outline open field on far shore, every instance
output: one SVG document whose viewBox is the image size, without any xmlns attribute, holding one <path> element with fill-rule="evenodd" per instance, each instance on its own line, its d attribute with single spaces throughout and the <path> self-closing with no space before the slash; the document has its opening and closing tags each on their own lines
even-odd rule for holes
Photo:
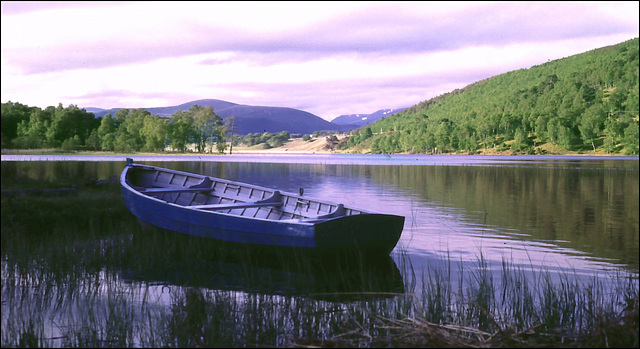
<svg viewBox="0 0 640 349">
<path fill-rule="evenodd" d="M 277 153 L 333 153 L 332 151 L 326 148 L 326 137 L 318 137 L 320 138 L 315 138 L 309 141 L 303 141 L 302 138 L 298 138 L 292 139 L 280 147 L 265 149 L 264 144 L 260 144 L 250 147 L 244 145 L 234 146 L 232 150 L 233 153 L 252 152 Z M 227 148 L 227 153 L 230 151 Z"/>
<path fill-rule="evenodd" d="M 250 153 L 279 154 L 303 154 L 324 153 L 328 154 L 333 153 L 338 153 L 341 151 L 332 151 L 326 148 L 326 137 L 319 137 L 308 141 L 304 141 L 300 138 L 291 139 L 287 143 L 280 147 L 265 149 L 263 144 L 259 144 L 252 147 L 248 147 L 244 145 L 233 146 L 232 154 Z M 2 149 L 2 154 L 12 155 L 13 154 L 33 155 L 50 154 L 65 154 L 72 153 L 80 155 L 106 153 L 111 153 L 113 152 L 93 151 L 64 151 L 60 149 L 49 148 L 45 149 Z M 229 154 L 230 150 L 228 147 L 224 154 Z M 185 154 L 199 154 L 195 152 L 182 153 Z M 135 152 L 138 154 L 148 154 L 145 152 Z M 150 154 L 161 154 L 159 153 L 147 153 Z M 344 136 L 338 136 L 339 139 Z"/>
</svg>

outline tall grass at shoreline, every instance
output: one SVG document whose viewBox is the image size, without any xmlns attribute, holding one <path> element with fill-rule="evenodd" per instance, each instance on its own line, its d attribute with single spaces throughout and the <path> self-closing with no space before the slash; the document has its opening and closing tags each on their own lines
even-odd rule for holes
<svg viewBox="0 0 640 349">
<path fill-rule="evenodd" d="M 490 269 L 480 252 L 474 267 L 464 266 L 446 258 L 429 267 L 419 282 L 409 258 L 402 250 L 393 255 L 404 283 L 402 292 L 386 285 L 385 275 L 354 270 L 355 277 L 338 276 L 342 268 L 317 271 L 305 261 L 288 261 L 265 270 L 262 258 L 251 264 L 242 264 L 228 256 L 212 262 L 211 253 L 226 254 L 197 239 L 181 239 L 170 233 L 142 230 L 122 202 L 117 182 L 78 189 L 77 195 L 67 197 L 23 196 L 2 196 L 2 331 L 0 343 L 3 347 L 26 346 L 81 347 L 244 347 L 249 346 L 448 347 L 471 346 L 498 347 L 638 347 L 638 279 L 615 274 L 609 283 L 595 276 L 586 282 L 567 271 L 559 280 L 544 270 L 527 270 L 505 259 L 498 276 Z M 232 273 L 246 281 L 233 289 L 221 289 L 206 285 L 220 275 L 216 268 L 232 268 Z M 320 279 L 321 287 L 298 293 L 295 288 Z M 166 280 L 174 273 L 179 280 Z M 268 292 L 275 287 L 281 292 Z"/>
</svg>

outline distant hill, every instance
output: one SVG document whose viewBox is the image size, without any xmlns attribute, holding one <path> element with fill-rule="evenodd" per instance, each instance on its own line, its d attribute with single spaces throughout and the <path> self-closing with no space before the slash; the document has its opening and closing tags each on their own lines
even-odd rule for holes
<svg viewBox="0 0 640 349">
<path fill-rule="evenodd" d="M 235 116 L 236 134 L 241 135 L 252 133 L 276 133 L 288 130 L 290 133 L 311 134 L 316 131 L 324 131 L 328 130 L 339 131 L 347 131 L 357 127 L 340 124 L 331 123 L 313 114 L 293 108 L 243 105 L 215 99 L 201 99 L 179 105 L 167 107 L 135 108 L 129 109 L 144 109 L 154 115 L 168 117 L 180 110 L 186 110 L 195 105 L 213 107 L 216 114 L 224 118 Z M 84 108 L 89 112 L 93 112 L 98 118 L 108 114 L 114 115 L 121 108 L 115 108 L 106 110 L 97 108 Z"/>
<path fill-rule="evenodd" d="M 626 42 L 547 62 L 525 69 L 516 70 L 497 75 L 419 103 L 389 117 L 382 118 L 371 125 L 374 134 L 358 133 L 347 141 L 346 147 L 385 153 L 445 153 L 460 152 L 474 154 L 484 152 L 507 152 L 525 154 L 550 154 L 583 153 L 636 155 L 639 151 L 639 88 L 638 77 L 639 55 L 639 39 L 635 38 Z"/>
<path fill-rule="evenodd" d="M 376 121 L 407 109 L 408 108 L 402 108 L 398 109 L 382 109 L 370 114 L 354 114 L 342 115 L 337 117 L 330 122 L 340 125 L 351 125 L 355 128 L 361 127 L 375 122 Z"/>
</svg>

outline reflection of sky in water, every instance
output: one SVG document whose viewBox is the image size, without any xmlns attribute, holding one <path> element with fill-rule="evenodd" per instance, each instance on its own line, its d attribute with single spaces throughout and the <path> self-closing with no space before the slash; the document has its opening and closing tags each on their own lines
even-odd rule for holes
<svg viewBox="0 0 640 349">
<path fill-rule="evenodd" d="M 313 187 L 313 196 L 344 203 L 371 210 L 405 216 L 405 227 L 400 241 L 394 252 L 406 251 L 417 273 L 427 272 L 430 267 L 440 265 L 443 260 L 450 260 L 455 267 L 462 262 L 465 270 L 474 270 L 478 265 L 478 259 L 482 257 L 487 263 L 488 268 L 495 271 L 496 277 L 501 273 L 503 260 L 515 267 L 523 270 L 538 273 L 546 270 L 552 274 L 565 274 L 587 278 L 595 276 L 608 278 L 619 272 L 622 267 L 606 259 L 594 257 L 587 253 L 562 246 L 563 241 L 537 241 L 527 240 L 528 234 L 504 228 L 487 225 L 465 214 L 457 208 L 435 205 L 419 200 L 396 188 L 390 187 L 381 187 L 369 180 L 355 180 L 346 184 L 342 179 L 338 180 L 327 178 Z M 455 275 L 451 281 L 458 280 Z"/>
<path fill-rule="evenodd" d="M 549 272 L 552 277 L 577 277 L 589 283 L 595 277 L 604 282 L 614 280 L 614 276 L 626 274 L 616 260 L 605 259 L 570 247 L 571 241 L 539 239 L 529 230 L 510 227 L 507 219 L 494 225 L 484 222 L 484 212 L 465 210 L 434 197 L 427 199 L 419 193 L 413 192 L 413 188 L 387 182 L 366 172 L 351 171 L 347 165 L 355 164 L 378 165 L 421 165 L 462 164 L 470 166 L 531 166 L 535 159 L 537 168 L 541 167 L 539 157 L 489 157 L 366 155 L 343 156 L 333 155 L 293 156 L 196 156 L 135 156 L 135 161 L 197 161 L 202 172 L 211 175 L 221 171 L 233 179 L 296 193 L 300 187 L 305 188 L 305 196 L 331 201 L 369 210 L 406 216 L 402 238 L 392 255 L 407 284 L 411 282 L 404 268 L 403 256 L 407 256 L 417 278 L 416 291 L 420 293 L 422 276 L 432 275 L 433 271 L 451 267 L 450 281 L 454 290 L 463 272 L 465 280 L 478 271 L 481 257 L 492 272 L 494 282 L 500 283 L 503 261 L 531 277 L 532 284 L 540 284 L 542 273 Z M 109 287 L 117 288 L 125 301 L 141 304 L 140 311 L 152 308 L 152 313 L 164 311 L 181 287 L 165 283 L 127 281 L 101 272 L 100 280 L 109 280 Z M 50 304 L 50 310 L 44 310 L 35 302 L 28 305 L 20 311 L 37 313 L 42 310 L 52 323 L 64 323 L 63 316 L 82 316 L 83 310 L 74 308 L 84 300 L 77 299 L 61 306 L 69 308 L 60 315 L 59 305 Z M 2 156 L 2 161 L 123 161 L 123 167 L 126 156 Z M 550 159 L 541 166 L 560 168 L 584 167 L 588 162 L 581 157 L 544 157 Z M 108 310 L 108 304 L 101 294 L 108 294 L 106 283 L 89 301 L 96 307 Z M 50 338 L 59 338 L 60 332 L 53 326 L 45 329 Z M 630 158 L 630 170 L 637 172 L 637 158 Z M 594 161 L 595 168 L 608 166 L 606 159 Z M 230 295 L 241 298 L 247 295 L 243 292 L 230 291 Z M 625 161 L 616 160 L 615 165 L 626 169 Z M 2 317 L 10 316 L 3 303 Z M 38 292 L 34 289 L 25 293 Z"/>
<path fill-rule="evenodd" d="M 542 271 L 588 277 L 596 275 L 606 278 L 619 271 L 623 267 L 612 261 L 564 246 L 567 242 L 560 241 L 534 240 L 527 232 L 511 228 L 488 225 L 482 221 L 482 212 L 472 215 L 462 210 L 440 202 L 430 202 L 404 188 L 380 182 L 370 177 L 345 174 L 334 166 L 326 166 L 319 170 L 312 171 L 301 165 L 300 169 L 286 171 L 279 177 L 268 170 L 255 177 L 256 173 L 244 173 L 245 177 L 237 180 L 253 181 L 265 186 L 280 188 L 286 191 L 297 192 L 297 188 L 304 187 L 307 196 L 341 203 L 369 210 L 406 216 L 403 234 L 395 252 L 406 251 L 415 270 L 425 270 L 447 258 L 457 265 L 462 261 L 465 269 L 477 268 L 479 257 L 484 258 L 490 268 L 500 274 L 503 260 L 515 267 L 536 272 Z"/>
<path fill-rule="evenodd" d="M 425 269 L 446 257 L 455 263 L 462 261 L 471 267 L 476 266 L 478 258 L 483 257 L 498 272 L 503 259 L 518 266 L 535 270 L 563 271 L 580 275 L 607 274 L 617 272 L 620 266 L 613 261 L 571 248 L 571 242 L 536 238 L 526 230 L 535 228 L 510 227 L 507 219 L 489 224 L 483 220 L 483 212 L 476 212 L 452 206 L 442 197 L 430 197 L 426 199 L 410 187 L 404 187 L 373 177 L 366 171 L 351 171 L 349 165 L 437 166 L 444 165 L 525 167 L 567 169 L 601 169 L 616 168 L 638 172 L 637 157 L 617 157 L 613 159 L 607 157 L 529 156 L 460 156 L 321 154 L 308 155 L 298 154 L 277 155 L 269 154 L 232 155 L 132 156 L 136 162 L 153 161 L 155 165 L 171 165 L 172 161 L 191 162 L 196 172 L 215 175 L 223 174 L 228 178 L 297 193 L 299 188 L 305 188 L 305 196 L 327 200 L 370 210 L 406 216 L 404 232 L 395 252 L 406 250 L 415 269 Z M 125 161 L 128 156 L 75 156 L 53 155 L 42 156 L 2 155 L 2 161 L 22 160 L 95 161 Z M 518 199 L 506 197 L 502 200 Z"/>
</svg>

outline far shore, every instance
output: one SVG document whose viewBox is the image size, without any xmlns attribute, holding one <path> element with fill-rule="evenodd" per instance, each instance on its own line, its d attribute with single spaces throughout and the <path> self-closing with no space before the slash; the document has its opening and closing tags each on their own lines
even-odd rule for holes
<svg viewBox="0 0 640 349">
<path fill-rule="evenodd" d="M 283 145 L 279 147 L 265 149 L 265 144 L 260 144 L 252 147 L 248 147 L 244 145 L 229 147 L 222 153 L 215 151 L 211 152 L 199 153 L 191 151 L 187 152 L 176 152 L 170 151 L 158 153 L 156 152 L 134 152 L 138 155 L 182 155 L 186 156 L 217 155 L 300 155 L 327 154 L 369 154 L 372 152 L 368 149 L 362 149 L 358 151 L 351 150 L 347 151 L 335 150 L 331 150 L 326 147 L 326 141 L 324 137 L 320 137 L 309 141 L 304 141 L 300 138 L 292 139 Z M 1 155 L 123 155 L 126 153 L 103 151 L 91 151 L 87 150 L 67 151 L 57 148 L 49 148 L 45 149 L 1 149 Z M 608 154 L 601 152 L 593 152 L 593 151 L 581 153 L 573 152 L 563 152 L 558 149 L 553 148 L 545 149 L 546 153 L 538 155 L 559 156 L 596 156 L 619 157 L 626 157 L 631 156 L 624 154 Z M 452 153 L 443 153 L 437 155 L 479 155 L 483 156 L 492 155 L 494 156 L 525 155 L 529 154 L 521 154 L 510 151 L 496 151 L 493 149 L 482 149 L 475 153 L 462 152 Z M 427 155 L 427 153 L 410 153 L 413 155 Z M 404 154 L 411 154 L 409 153 L 398 153 L 395 155 Z"/>
<path fill-rule="evenodd" d="M 140 152 L 128 153 L 97 151 L 63 151 L 59 149 L 3 149 L 0 155 L 47 155 L 108 156 L 123 156 L 127 155 L 150 156 L 186 156 L 184 157 L 212 156 L 285 156 L 289 155 L 294 156 L 304 156 L 340 154 L 373 154 L 371 153 L 362 153 L 327 151 L 319 151 L 315 152 L 303 151 L 274 149 L 254 150 L 236 150 L 235 147 L 230 155 L 228 150 L 224 153 L 212 152 L 214 153 L 176 152 Z M 564 154 L 553 154 L 531 155 L 529 156 L 543 156 L 592 157 L 628 158 L 640 158 L 636 155 L 616 154 L 576 153 L 566 153 Z M 523 156 L 528 154 L 518 154 L 507 152 L 482 152 L 477 154 L 461 153 L 445 153 L 436 155 L 443 156 Z M 390 156 L 397 155 L 432 155 L 434 154 L 400 153 L 386 154 Z"/>
</svg>

